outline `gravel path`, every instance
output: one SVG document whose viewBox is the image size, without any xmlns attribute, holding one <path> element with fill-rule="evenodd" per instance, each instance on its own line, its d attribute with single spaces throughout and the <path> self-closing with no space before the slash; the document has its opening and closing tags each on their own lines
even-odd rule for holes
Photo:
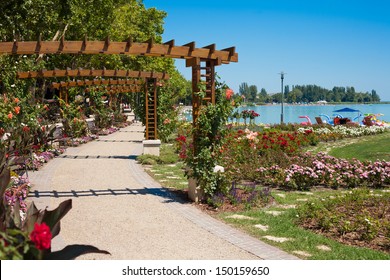
<svg viewBox="0 0 390 280">
<path fill-rule="evenodd" d="M 185 260 L 196 259 L 294 259 L 296 258 L 246 235 L 203 213 L 195 207 L 175 197 L 150 178 L 134 160 L 142 151 L 143 127 L 136 123 L 113 134 L 101 137 L 97 140 L 77 147 L 70 148 L 61 156 L 52 160 L 40 170 L 29 174 L 33 187 L 30 196 L 40 210 L 45 207 L 54 208 L 62 201 L 71 198 L 74 208 L 62 219 L 60 235 L 53 240 L 53 250 L 60 249 L 69 244 L 90 244 L 109 251 L 111 255 L 90 254 L 80 257 L 84 259 L 112 259 L 116 260 L 127 259 L 181 259 Z"/>
</svg>

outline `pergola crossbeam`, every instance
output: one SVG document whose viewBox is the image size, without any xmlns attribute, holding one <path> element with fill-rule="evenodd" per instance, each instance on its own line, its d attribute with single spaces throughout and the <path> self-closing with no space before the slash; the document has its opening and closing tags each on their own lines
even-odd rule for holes
<svg viewBox="0 0 390 280">
<path fill-rule="evenodd" d="M 62 87 L 73 87 L 88 86 L 97 85 L 95 86 L 102 85 L 139 85 L 143 84 L 143 81 L 133 80 L 126 80 L 122 79 L 118 80 L 110 79 L 109 80 L 99 79 L 89 80 L 88 79 L 84 80 L 70 81 L 64 82 L 66 81 L 57 82 L 53 82 L 51 85 L 52 88 L 58 89 Z"/>
<path fill-rule="evenodd" d="M 165 79 L 169 79 L 169 74 L 162 72 L 149 72 L 143 71 L 121 70 L 110 70 L 102 69 L 104 70 L 85 69 L 69 70 L 71 69 L 63 70 L 56 69 L 54 70 L 50 70 L 42 69 L 44 70 L 36 71 L 18 72 L 16 76 L 20 79 L 35 78 L 43 78 L 66 77 L 110 77 L 143 78 L 150 78 Z"/>
<path fill-rule="evenodd" d="M 182 46 L 175 46 L 173 41 L 169 44 L 156 44 L 153 40 L 149 40 L 145 43 L 135 43 L 130 39 L 125 42 L 111 42 L 107 37 L 105 41 L 88 41 L 86 36 L 83 41 L 65 41 L 63 38 L 59 41 L 30 41 L 0 42 L 0 54 L 76 54 L 115 54 L 138 55 L 164 57 L 187 59 L 197 57 L 204 60 L 215 60 L 220 59 L 222 63 L 238 62 L 238 54 L 225 50 L 212 50 L 209 48 L 195 48 L 195 41 Z"/>
</svg>

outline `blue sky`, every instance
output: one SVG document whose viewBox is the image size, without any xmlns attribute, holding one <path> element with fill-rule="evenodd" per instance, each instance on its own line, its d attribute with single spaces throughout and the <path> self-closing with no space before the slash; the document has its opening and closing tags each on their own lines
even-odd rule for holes
<svg viewBox="0 0 390 280">
<path fill-rule="evenodd" d="M 360 1 L 361 0 L 350 1 L 330 0 L 326 1 L 250 0 L 233 1 L 227 0 L 198 0 L 194 1 L 174 0 L 169 1 L 143 0 L 146 8 L 155 7 L 168 13 L 165 23 L 164 41 L 175 39 L 176 46 L 195 41 L 198 48 L 215 43 L 218 49 L 235 46 L 239 56 L 239 62 L 217 67 L 217 73 L 236 93 L 240 84 L 245 81 L 250 85 L 256 85 L 258 89 L 265 88 L 269 93 L 280 92 L 280 71 L 287 72 L 284 82 L 288 85 L 314 84 L 330 89 L 334 86 L 354 86 L 356 90 L 366 92 L 375 89 L 383 101 L 390 101 L 390 2 L 382 0 Z M 176 64 L 179 70 L 188 80 L 191 76 L 190 69 L 185 67 L 185 61 L 177 60 Z"/>
</svg>

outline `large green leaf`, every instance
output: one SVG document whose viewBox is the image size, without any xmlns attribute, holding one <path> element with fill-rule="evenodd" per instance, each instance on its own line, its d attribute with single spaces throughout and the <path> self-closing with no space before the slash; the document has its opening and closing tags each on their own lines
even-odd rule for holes
<svg viewBox="0 0 390 280">
<path fill-rule="evenodd" d="M 22 226 L 22 222 L 20 214 L 20 204 L 18 199 L 13 206 L 12 218 L 14 223 L 17 228 L 21 228 Z"/>
<path fill-rule="evenodd" d="M 3 198 L 5 193 L 6 189 L 10 182 L 10 170 L 5 168 L 4 168 L 1 173 L 0 176 L 0 197 Z M 1 154 L 0 156 L 1 158 Z"/>
<path fill-rule="evenodd" d="M 34 228 L 34 226 L 38 219 L 40 212 L 35 205 L 33 201 L 30 206 L 28 208 L 26 214 L 26 219 L 23 228 L 28 234 L 32 232 Z"/>
<path fill-rule="evenodd" d="M 44 257 L 45 259 L 50 260 L 72 260 L 78 257 L 79 256 L 90 253 L 109 254 L 110 254 L 108 251 L 102 250 L 90 245 L 80 245 L 76 244 L 74 245 L 69 245 L 67 246 L 63 249 L 59 251 L 53 252 Z"/>
<path fill-rule="evenodd" d="M 72 200 L 70 199 L 65 201 L 64 201 L 55 209 L 51 211 L 44 210 L 43 215 L 40 223 L 44 222 L 50 227 L 53 238 L 57 235 L 59 234 L 60 228 L 60 221 L 68 212 L 72 207 Z"/>
</svg>

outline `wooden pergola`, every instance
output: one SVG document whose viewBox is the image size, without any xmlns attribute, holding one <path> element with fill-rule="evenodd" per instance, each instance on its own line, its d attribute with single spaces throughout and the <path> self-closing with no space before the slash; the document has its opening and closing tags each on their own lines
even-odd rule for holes
<svg viewBox="0 0 390 280">
<path fill-rule="evenodd" d="M 157 129 L 157 80 L 162 79 L 169 80 L 169 74 L 161 72 L 134 71 L 128 70 L 110 70 L 80 69 L 74 70 L 70 69 L 62 70 L 57 69 L 53 70 L 45 70 L 37 71 L 18 72 L 17 77 L 21 79 L 34 78 L 51 78 L 74 77 L 114 77 L 118 79 L 104 79 L 63 81 L 59 82 L 52 82 L 51 87 L 55 89 L 59 89 L 61 99 L 68 103 L 68 88 L 73 87 L 86 87 L 86 91 L 94 87 L 106 91 L 110 96 L 110 103 L 112 95 L 122 93 L 130 93 L 145 92 L 145 121 L 146 131 L 145 136 L 146 140 L 153 140 L 158 138 Z M 127 79 L 119 79 L 124 77 Z"/>
<path fill-rule="evenodd" d="M 130 38 L 123 42 L 111 42 L 108 36 L 104 41 L 89 41 L 86 36 L 83 41 L 66 41 L 62 36 L 60 41 L 42 41 L 40 36 L 37 41 L 28 41 L 0 42 L 0 55 L 18 55 L 49 54 L 116 54 L 140 56 L 163 57 L 178 59 L 185 59 L 187 67 L 192 67 L 192 92 L 193 122 L 195 123 L 199 113 L 200 106 L 205 103 L 215 103 L 215 67 L 224 64 L 228 64 L 231 62 L 238 62 L 238 55 L 235 51 L 235 46 L 217 51 L 215 43 L 198 49 L 194 41 L 177 47 L 174 40 L 169 41 L 162 44 L 156 44 L 153 39 L 147 41 L 142 43 L 135 42 Z M 201 98 L 196 94 L 199 90 L 199 84 L 204 83 L 206 87 L 206 93 L 205 97 Z M 156 79 L 144 83 L 150 86 L 154 84 L 154 92 L 156 92 Z M 60 70 L 53 70 L 52 74 L 56 73 Z M 152 102 L 156 105 L 156 99 Z M 156 93 L 152 94 L 156 97 Z M 148 110 L 147 117 L 150 112 Z"/>
</svg>

